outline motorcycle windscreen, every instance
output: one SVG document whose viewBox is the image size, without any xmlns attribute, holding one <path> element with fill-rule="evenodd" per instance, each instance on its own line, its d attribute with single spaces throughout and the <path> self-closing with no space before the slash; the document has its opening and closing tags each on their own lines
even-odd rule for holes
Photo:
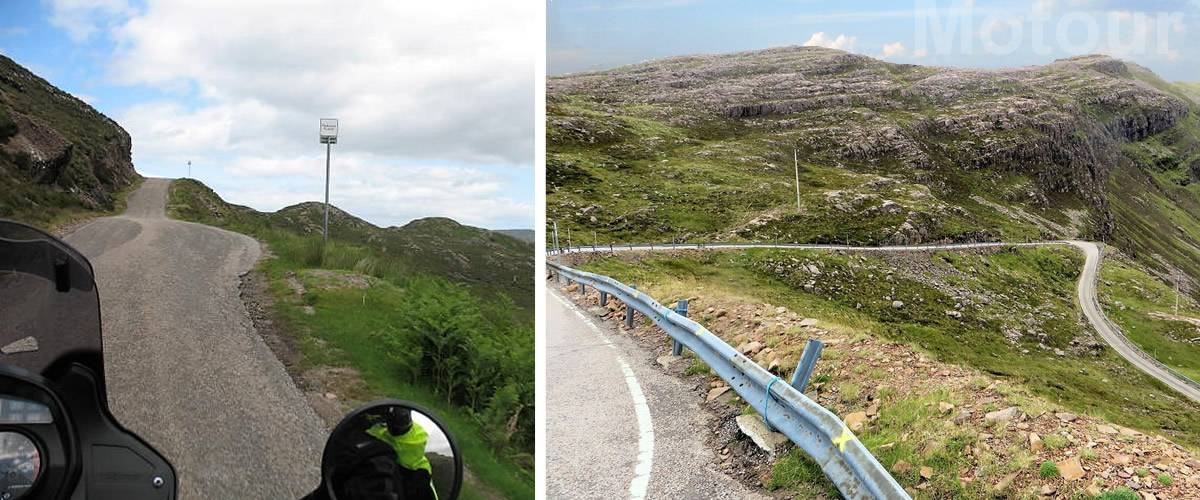
<svg viewBox="0 0 1200 500">
<path fill-rule="evenodd" d="M 81 254 L 56 238 L 34 228 L 9 221 L 0 220 L 0 363 L 13 365 L 41 375 L 60 362 L 73 361 L 86 364 L 103 378 L 101 327 L 99 298 L 91 265 Z"/>
</svg>

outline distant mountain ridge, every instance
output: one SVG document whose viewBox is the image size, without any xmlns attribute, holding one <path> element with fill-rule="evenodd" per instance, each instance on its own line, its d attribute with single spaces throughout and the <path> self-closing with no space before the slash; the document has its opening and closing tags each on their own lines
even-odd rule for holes
<svg viewBox="0 0 1200 500">
<path fill-rule="evenodd" d="M 77 98 L 57 88 L 7 57 L 0 55 L 0 190 L 0 217 L 13 217 L 37 223 L 50 223 L 59 212 L 67 210 L 90 211 L 109 211 L 115 208 L 115 193 L 129 187 L 139 177 L 131 161 L 131 137 L 117 123 Z"/>
<path fill-rule="evenodd" d="M 414 270 L 503 293 L 519 305 L 532 310 L 533 295 L 533 247 L 530 243 L 495 231 L 463 225 L 449 218 L 433 217 L 414 220 L 402 226 L 380 228 L 331 204 L 329 225 L 331 239 L 357 244 L 404 258 Z M 316 237 L 321 234 L 324 217 L 324 204 L 319 202 L 305 202 L 283 208 L 275 212 L 260 212 L 248 207 L 227 203 L 218 194 L 198 181 L 183 178 L 173 184 L 173 198 L 185 201 L 168 208 L 175 217 L 223 227 L 268 227 Z"/>
<path fill-rule="evenodd" d="M 547 216 L 563 230 L 596 231 L 600 243 L 631 241 L 764 241 L 867 244 L 1078 237 L 1109 242 L 1166 276 L 1177 270 L 1192 278 L 1189 288 L 1200 293 L 1200 112 L 1195 85 L 1170 84 L 1142 66 L 1103 55 L 1073 57 L 1034 67 L 986 70 L 896 64 L 846 52 L 816 47 L 784 47 L 730 54 L 675 57 L 601 71 L 549 78 L 547 86 Z M 799 163 L 800 203 L 797 207 L 795 160 Z"/>
</svg>

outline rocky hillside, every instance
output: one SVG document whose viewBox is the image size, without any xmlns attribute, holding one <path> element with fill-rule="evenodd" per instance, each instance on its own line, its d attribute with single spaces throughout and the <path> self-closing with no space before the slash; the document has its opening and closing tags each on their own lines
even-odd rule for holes
<svg viewBox="0 0 1200 500">
<path fill-rule="evenodd" d="M 138 178 L 131 161 L 131 138 L 118 124 L 82 101 L 65 92 L 0 54 L 0 190 L 0 217 L 19 219 L 45 225 L 62 222 L 63 218 L 81 212 L 102 212 L 114 210 L 117 201 L 116 194 Z"/>
<path fill-rule="evenodd" d="M 336 241 L 357 245 L 402 262 L 408 271 L 434 275 L 489 291 L 502 293 L 531 314 L 533 306 L 533 247 L 530 243 L 494 231 L 462 225 L 448 218 L 430 218 L 418 219 L 400 227 L 381 228 L 332 206 L 330 212 L 330 237 Z M 287 207 L 272 213 L 259 212 L 248 207 L 227 203 L 208 187 L 195 180 L 183 179 L 172 184 L 170 211 L 174 217 L 228 228 L 253 234 L 263 231 L 278 230 L 319 239 L 322 231 L 324 204 L 315 202 L 307 202 Z"/>
<path fill-rule="evenodd" d="M 733 240 L 806 242 L 913 243 L 941 240 L 1015 240 L 1078 236 L 1112 243 L 1165 275 L 1179 269 L 1195 279 L 1200 275 L 1200 109 L 1184 88 L 1165 82 L 1143 67 L 1104 56 L 1077 57 L 1035 67 L 990 71 L 894 64 L 830 49 L 793 47 L 735 54 L 670 58 L 607 71 L 552 78 L 548 85 L 547 217 L 575 230 L 594 230 L 610 241 Z M 794 160 L 799 159 L 800 204 L 796 198 Z"/>
</svg>

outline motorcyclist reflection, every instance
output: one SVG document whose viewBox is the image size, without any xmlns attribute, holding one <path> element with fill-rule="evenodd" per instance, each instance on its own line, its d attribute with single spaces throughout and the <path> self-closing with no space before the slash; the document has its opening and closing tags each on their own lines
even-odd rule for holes
<svg viewBox="0 0 1200 500">
<path fill-rule="evenodd" d="M 326 459 L 332 462 L 330 486 L 338 500 L 364 499 L 445 500 L 456 495 L 461 479 L 461 463 L 455 455 L 455 450 L 446 432 L 429 416 L 404 405 L 382 404 L 347 417 L 334 432 L 327 447 Z"/>
</svg>

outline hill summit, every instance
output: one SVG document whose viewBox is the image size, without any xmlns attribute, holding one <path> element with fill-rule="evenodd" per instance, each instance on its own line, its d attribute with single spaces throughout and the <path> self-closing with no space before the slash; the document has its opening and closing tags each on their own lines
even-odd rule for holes
<svg viewBox="0 0 1200 500">
<path fill-rule="evenodd" d="M 896 64 L 831 49 L 812 47 L 786 47 L 733 54 L 677 57 L 601 71 L 550 78 L 547 99 L 547 216 L 563 229 L 594 231 L 607 241 L 695 241 L 708 240 L 878 244 L 906 244 L 946 240 L 1017 240 L 1077 237 L 1110 242 L 1166 275 L 1176 268 L 1200 278 L 1200 119 L 1188 89 L 1166 82 L 1144 67 L 1100 54 L 1058 60 L 1042 66 L 988 70 Z M 800 207 L 794 162 L 799 164 Z"/>
<path fill-rule="evenodd" d="M 0 55 L 0 187 L 0 217 L 12 217 L 36 223 L 51 223 L 62 210 L 109 211 L 115 208 L 115 193 L 130 186 L 138 177 L 131 161 L 131 140 L 129 134 L 114 121 L 81 100 L 57 88 L 7 57 Z"/>
</svg>

